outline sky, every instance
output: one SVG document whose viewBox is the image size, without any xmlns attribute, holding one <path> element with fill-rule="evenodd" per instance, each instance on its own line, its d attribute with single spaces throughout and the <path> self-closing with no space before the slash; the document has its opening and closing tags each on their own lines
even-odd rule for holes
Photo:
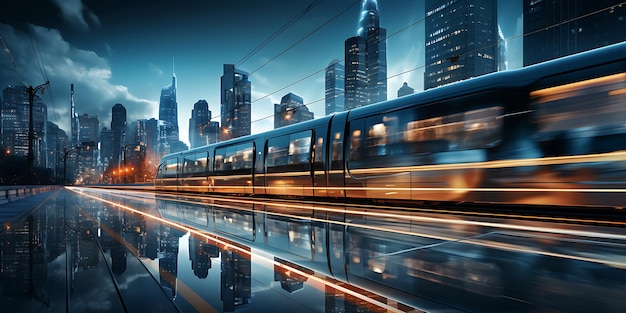
<svg viewBox="0 0 626 313">
<path fill-rule="evenodd" d="M 235 64 L 237 68 L 249 72 L 252 86 L 252 133 L 273 129 L 273 105 L 289 92 L 299 95 L 317 118 L 324 115 L 324 70 L 334 59 L 342 60 L 344 55 L 344 40 L 356 35 L 361 2 L 356 0 L 265 0 L 261 1 L 193 0 L 170 1 L 154 0 L 22 0 L 0 5 L 0 35 L 7 48 L 0 57 L 0 83 L 1 87 L 21 85 L 37 86 L 49 80 L 50 85 L 41 96 L 48 107 L 48 119 L 56 123 L 69 134 L 70 84 L 75 84 L 75 105 L 77 114 L 97 115 L 102 127 L 110 128 L 111 109 L 117 102 L 126 106 L 128 124 L 141 119 L 158 118 L 158 107 L 161 89 L 170 84 L 173 73 L 177 78 L 177 95 L 180 139 L 188 144 L 188 123 L 194 103 L 202 99 L 207 101 L 215 121 L 220 121 L 220 81 L 224 64 Z M 393 99 L 405 81 L 418 92 L 423 90 L 424 44 L 424 0 L 378 0 L 381 27 L 387 28 L 388 98 Z M 522 0 L 498 0 L 498 21 L 508 45 L 507 56 L 509 68 L 522 67 Z M 301 16 L 260 49 L 256 48 L 296 16 Z"/>
</svg>

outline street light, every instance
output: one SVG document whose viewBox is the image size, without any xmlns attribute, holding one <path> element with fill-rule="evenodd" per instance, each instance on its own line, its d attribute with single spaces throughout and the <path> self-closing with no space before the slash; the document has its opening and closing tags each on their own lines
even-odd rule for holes
<svg viewBox="0 0 626 313">
<path fill-rule="evenodd" d="M 65 186 L 66 182 L 66 173 L 67 157 L 69 153 L 79 150 L 83 148 L 87 150 L 91 149 L 90 148 L 95 146 L 95 142 L 91 141 L 92 142 L 85 142 L 81 143 L 81 145 L 74 147 L 67 151 L 67 147 L 64 147 L 64 156 L 63 160 L 64 164 L 63 177 L 63 183 Z"/>
<path fill-rule="evenodd" d="M 28 157 L 27 155 L 29 179 L 34 180 L 34 132 L 33 109 L 34 96 L 41 88 L 43 93 L 43 87 L 49 85 L 49 80 L 45 83 L 34 87 L 30 86 L 28 87 L 29 97 L 29 121 L 28 144 Z"/>
</svg>

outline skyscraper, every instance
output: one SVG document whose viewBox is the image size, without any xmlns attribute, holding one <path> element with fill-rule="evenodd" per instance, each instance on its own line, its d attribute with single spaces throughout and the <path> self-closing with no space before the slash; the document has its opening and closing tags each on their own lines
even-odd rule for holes
<svg viewBox="0 0 626 313">
<path fill-rule="evenodd" d="M 498 46 L 497 13 L 496 0 L 427 0 L 425 4 L 426 15 L 425 24 L 425 65 L 424 89 L 428 89 L 497 71 Z"/>
<path fill-rule="evenodd" d="M 29 92 L 28 87 L 22 86 L 9 87 L 3 89 L 3 104 L 0 112 L 1 118 L 1 144 L 5 154 L 27 157 L 29 148 Z M 34 154 L 34 165 L 40 166 L 44 166 L 46 145 L 45 130 L 47 119 L 47 106 L 38 95 L 34 95 L 33 102 L 33 124 L 34 136 L 33 140 Z"/>
<path fill-rule="evenodd" d="M 162 88 L 161 92 L 159 108 L 159 120 L 163 121 L 165 134 L 168 142 L 179 141 L 179 133 L 177 108 L 176 91 L 177 87 L 176 82 L 176 77 L 173 73 L 171 84 Z"/>
<path fill-rule="evenodd" d="M 408 86 L 407 82 L 404 82 L 402 87 L 400 88 L 399 89 L 397 93 L 397 97 L 400 97 L 412 94 L 414 93 L 414 89 L 409 86 Z"/>
<path fill-rule="evenodd" d="M 523 65 L 525 66 L 588 50 L 626 40 L 626 33 L 622 30 L 626 28 L 626 7 L 621 0 L 554 0 L 548 1 L 524 0 L 523 4 L 524 14 Z"/>
<path fill-rule="evenodd" d="M 70 107 L 71 137 L 71 147 L 75 147 L 80 144 L 79 133 L 79 119 L 77 114 L 75 110 L 74 93 L 74 84 L 71 84 L 70 93 L 70 103 L 71 109 Z"/>
<path fill-rule="evenodd" d="M 339 60 L 334 60 L 325 68 L 325 116 L 337 112 L 344 111 L 345 94 L 345 69 Z"/>
<path fill-rule="evenodd" d="M 127 121 L 126 109 L 122 104 L 118 103 L 112 107 L 112 112 L 111 129 L 113 137 L 112 158 L 110 165 L 114 166 L 118 166 L 120 164 L 122 151 L 125 141 Z"/>
<path fill-rule="evenodd" d="M 206 137 L 204 133 L 204 129 L 208 126 L 211 119 L 211 112 L 208 107 L 208 104 L 206 100 L 198 100 L 194 105 L 194 109 L 192 109 L 191 116 L 189 123 L 189 134 L 190 148 L 193 148 L 205 145 L 208 143 Z"/>
<path fill-rule="evenodd" d="M 373 103 L 383 101 L 387 99 L 387 72 L 386 49 L 386 29 L 380 27 L 380 22 L 378 9 L 376 0 L 363 0 L 358 27 L 357 36 L 349 38 L 345 42 L 345 109 L 350 109 Z"/>
<path fill-rule="evenodd" d="M 314 113 L 309 111 L 307 107 L 303 103 L 303 98 L 292 93 L 289 93 L 281 98 L 281 104 L 275 104 L 274 117 L 274 129 L 312 119 L 314 118 Z"/>
<path fill-rule="evenodd" d="M 222 140 L 226 140 L 243 136 L 250 135 L 251 131 L 251 84 L 248 78 L 248 73 L 235 68 L 234 64 L 224 64 L 224 72 L 221 78 L 221 133 Z"/>
</svg>

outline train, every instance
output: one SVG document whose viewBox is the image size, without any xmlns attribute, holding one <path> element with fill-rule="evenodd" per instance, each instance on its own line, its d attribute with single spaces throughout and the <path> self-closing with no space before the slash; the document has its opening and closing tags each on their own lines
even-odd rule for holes
<svg viewBox="0 0 626 313">
<path fill-rule="evenodd" d="M 413 202 L 418 203 L 468 203 L 597 207 L 620 209 L 626 205 L 626 54 L 626 41 L 518 69 L 493 73 L 386 101 L 349 110 L 280 128 L 167 155 L 160 160 L 155 179 L 155 189 L 182 192 L 330 199 Z"/>
</svg>

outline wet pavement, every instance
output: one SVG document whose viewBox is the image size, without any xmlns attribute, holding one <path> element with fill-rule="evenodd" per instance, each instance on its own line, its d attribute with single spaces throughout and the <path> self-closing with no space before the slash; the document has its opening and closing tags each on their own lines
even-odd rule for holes
<svg viewBox="0 0 626 313">
<path fill-rule="evenodd" d="M 118 192 L 74 188 L 61 190 L 31 200 L 36 209 L 6 222 L 0 234 L 0 308 L 5 312 L 483 312 L 586 312 L 590 311 L 618 312 L 623 308 L 626 284 L 626 235 L 622 227 L 559 226 L 539 223 L 505 223 L 488 219 L 471 221 L 423 213 L 368 210 L 304 203 L 300 205 L 253 201 L 242 198 L 222 199 L 155 195 L 150 193 Z"/>
</svg>

